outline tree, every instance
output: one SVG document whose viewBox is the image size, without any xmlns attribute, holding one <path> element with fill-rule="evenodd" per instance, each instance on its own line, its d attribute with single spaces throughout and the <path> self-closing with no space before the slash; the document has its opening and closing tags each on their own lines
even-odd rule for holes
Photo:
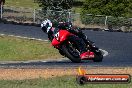
<svg viewBox="0 0 132 88">
<path fill-rule="evenodd" d="M 39 16 L 43 20 L 48 18 L 48 19 L 52 20 L 54 26 L 58 25 L 58 22 L 67 21 L 69 21 L 69 14 L 67 10 L 71 9 L 72 7 L 73 0 L 35 0 L 35 2 L 39 3 L 39 6 L 42 7 L 42 10 L 41 10 L 37 12 Z"/>
<path fill-rule="evenodd" d="M 131 20 L 128 18 L 131 18 L 132 16 L 132 0 L 85 0 L 82 8 L 81 19 L 82 23 L 85 24 L 98 24 L 100 25 L 105 24 L 105 15 L 110 17 L 107 18 L 107 23 L 108 27 L 120 27 L 125 26 L 130 27 L 132 24 Z M 103 15 L 99 17 L 98 17 L 94 15 Z M 91 15 L 85 15 L 87 14 L 93 14 Z"/>
<path fill-rule="evenodd" d="M 132 0 L 85 0 L 85 1 L 84 5 L 83 3 L 82 14 L 87 14 L 102 15 L 106 15 L 110 16 L 109 15 L 117 17 L 121 16 L 132 17 Z"/>
<path fill-rule="evenodd" d="M 64 9 L 68 10 L 66 9 L 71 9 L 73 1 L 74 0 L 36 0 L 36 2 L 38 2 L 40 6 L 41 7 L 45 10 L 60 10 Z"/>
</svg>

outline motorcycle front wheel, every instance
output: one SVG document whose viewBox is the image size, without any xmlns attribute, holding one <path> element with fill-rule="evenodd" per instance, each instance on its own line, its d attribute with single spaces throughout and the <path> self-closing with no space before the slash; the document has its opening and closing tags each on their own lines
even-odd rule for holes
<svg viewBox="0 0 132 88">
<path fill-rule="evenodd" d="M 76 41 L 77 43 L 76 38 L 75 39 L 73 35 L 72 38 L 68 38 L 70 39 L 66 42 L 68 43 L 64 43 L 61 48 L 62 48 L 62 49 L 65 54 L 65 56 L 69 58 L 72 62 L 76 63 L 80 63 L 81 62 L 80 53 L 78 49 L 77 50 L 77 46 Z"/>
</svg>

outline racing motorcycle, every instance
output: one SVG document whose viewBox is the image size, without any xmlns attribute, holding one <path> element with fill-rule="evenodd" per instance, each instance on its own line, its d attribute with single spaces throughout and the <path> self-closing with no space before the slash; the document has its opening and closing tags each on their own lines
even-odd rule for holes
<svg viewBox="0 0 132 88">
<path fill-rule="evenodd" d="M 76 35 L 72 33 L 71 33 L 67 30 L 60 29 L 56 31 L 54 39 L 53 39 L 51 44 L 56 48 L 59 50 L 60 54 L 70 59 L 72 62 L 77 63 L 81 62 L 80 53 L 77 45 L 78 39 L 79 39 L 81 38 Z M 94 52 L 94 56 L 96 57 L 93 58 L 88 60 L 93 60 L 95 62 L 101 62 L 103 58 L 102 52 L 99 50 L 99 48 L 94 45 L 92 41 L 91 43 L 90 39 L 86 44 L 86 41 L 84 45 L 81 46 L 86 46 L 86 49 L 91 51 Z"/>
</svg>

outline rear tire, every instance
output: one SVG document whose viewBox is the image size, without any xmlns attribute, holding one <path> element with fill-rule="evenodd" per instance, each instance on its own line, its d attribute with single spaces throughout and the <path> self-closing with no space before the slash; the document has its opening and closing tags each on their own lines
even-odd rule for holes
<svg viewBox="0 0 132 88">
<path fill-rule="evenodd" d="M 103 58 L 102 52 L 99 50 L 98 51 L 100 52 L 96 52 L 95 50 L 94 54 L 95 52 L 95 58 L 93 58 L 93 61 L 96 62 L 102 62 Z"/>
</svg>

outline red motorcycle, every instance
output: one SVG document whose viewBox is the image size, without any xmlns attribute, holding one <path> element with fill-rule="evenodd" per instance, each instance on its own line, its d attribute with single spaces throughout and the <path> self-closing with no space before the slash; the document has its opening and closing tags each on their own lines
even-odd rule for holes
<svg viewBox="0 0 132 88">
<path fill-rule="evenodd" d="M 71 33 L 67 30 L 65 30 L 59 29 L 55 34 L 55 36 L 53 40 L 52 41 L 52 45 L 59 50 L 60 54 L 67 57 L 73 62 L 77 63 L 81 62 L 80 53 L 77 45 L 78 39 L 79 39 L 81 38 L 76 35 Z M 94 54 L 95 57 L 89 60 L 93 60 L 95 62 L 101 62 L 103 58 L 103 56 L 101 52 L 98 47 L 94 46 L 96 45 L 93 45 L 89 40 L 87 44 L 86 42 L 84 45 L 81 46 L 86 46 L 86 50 L 87 49 L 91 51 L 95 53 Z"/>
</svg>

